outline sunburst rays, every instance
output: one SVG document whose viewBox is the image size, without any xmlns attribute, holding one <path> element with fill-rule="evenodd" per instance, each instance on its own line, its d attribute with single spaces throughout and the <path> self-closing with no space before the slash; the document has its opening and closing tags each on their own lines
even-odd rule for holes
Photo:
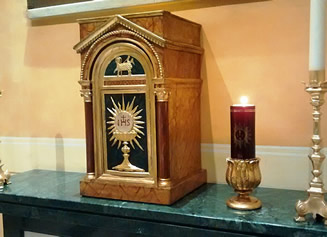
<svg viewBox="0 0 327 237">
<path fill-rule="evenodd" d="M 135 149 L 135 143 L 143 152 L 143 149 L 138 140 L 145 135 L 142 130 L 144 127 L 142 126 L 145 122 L 141 120 L 142 116 L 139 114 L 144 110 L 142 109 L 137 110 L 139 106 L 137 104 L 134 108 L 135 96 L 132 101 L 125 104 L 124 94 L 122 97 L 122 105 L 118 101 L 117 104 L 111 96 L 110 98 L 114 107 L 106 109 L 110 112 L 109 121 L 106 122 L 109 125 L 108 130 L 108 135 L 111 136 L 109 140 L 113 146 L 118 143 L 118 150 L 121 146 L 122 142 L 129 142 L 133 149 Z"/>
</svg>

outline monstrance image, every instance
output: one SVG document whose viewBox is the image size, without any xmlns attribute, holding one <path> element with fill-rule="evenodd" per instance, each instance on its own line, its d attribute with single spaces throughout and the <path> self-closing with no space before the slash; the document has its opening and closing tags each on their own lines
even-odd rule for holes
<svg viewBox="0 0 327 237">
<path fill-rule="evenodd" d="M 145 128 L 141 125 L 145 123 L 142 120 L 142 116 L 139 115 L 143 109 L 138 109 L 138 105 L 134 106 L 135 96 L 133 100 L 125 105 L 124 94 L 122 97 L 122 105 L 118 102 L 117 104 L 111 96 L 111 100 L 113 104 L 113 108 L 107 108 L 111 115 L 107 122 L 110 126 L 108 128 L 108 135 L 111 135 L 110 142 L 112 142 L 112 146 L 114 146 L 118 143 L 118 150 L 123 143 L 122 151 L 124 159 L 122 163 L 112 168 L 117 171 L 140 172 L 144 172 L 144 170 L 130 163 L 129 158 L 130 149 L 128 145 L 129 143 L 134 150 L 135 148 L 134 142 L 143 152 L 143 149 L 138 140 L 145 134 L 140 130 Z"/>
</svg>

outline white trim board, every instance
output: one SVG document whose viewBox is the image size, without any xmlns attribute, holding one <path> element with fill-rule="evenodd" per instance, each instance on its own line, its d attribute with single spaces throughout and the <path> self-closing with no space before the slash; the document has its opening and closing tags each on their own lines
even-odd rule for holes
<svg viewBox="0 0 327 237">
<path fill-rule="evenodd" d="M 0 137 L 0 155 L 5 168 L 15 172 L 22 172 L 33 169 L 63 170 L 68 171 L 85 172 L 86 164 L 85 139 L 63 138 L 59 137 L 55 138 L 29 137 Z M 262 175 L 262 180 L 261 187 L 267 187 L 303 190 L 307 189 L 311 176 L 311 164 L 307 156 L 310 151 L 310 147 L 292 147 L 270 146 L 256 146 L 257 157 L 261 158 L 260 166 Z M 230 153 L 230 145 L 222 144 L 201 144 L 202 166 L 208 173 L 208 182 L 215 183 L 225 183 L 226 159 Z M 326 175 L 322 178 L 327 185 Z M 322 166 L 327 166 L 327 160 Z"/>
<path fill-rule="evenodd" d="M 173 2 L 177 0 L 124 0 L 125 1 L 119 0 L 94 0 L 92 1 L 80 2 L 74 3 L 57 5 L 51 6 L 32 9 L 28 9 L 27 15 L 30 19 L 34 19 L 48 17 L 58 16 L 62 16 L 70 14 L 75 14 L 89 12 L 108 10 L 119 8 L 139 6 L 148 4 L 152 4 L 168 2 Z"/>
<path fill-rule="evenodd" d="M 5 166 L 3 167 L 15 172 L 22 172 L 33 169 L 39 169 L 60 170 L 82 172 L 86 172 L 86 151 L 85 139 L 76 139 L 56 137 L 57 138 L 46 138 L 38 137 L 34 138 L 30 137 L 0 137 L 0 156 Z"/>
</svg>

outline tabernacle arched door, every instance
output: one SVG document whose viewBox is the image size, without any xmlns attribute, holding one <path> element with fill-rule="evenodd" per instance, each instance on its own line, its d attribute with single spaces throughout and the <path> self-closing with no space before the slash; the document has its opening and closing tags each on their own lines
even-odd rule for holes
<svg viewBox="0 0 327 237">
<path fill-rule="evenodd" d="M 100 179 L 109 180 L 114 182 L 127 181 L 144 185 L 155 185 L 157 178 L 155 120 L 155 101 L 152 82 L 154 71 L 150 57 L 139 46 L 128 41 L 119 41 L 104 48 L 95 60 L 92 72 L 94 98 L 93 103 L 94 127 L 95 151 L 95 175 Z"/>
</svg>

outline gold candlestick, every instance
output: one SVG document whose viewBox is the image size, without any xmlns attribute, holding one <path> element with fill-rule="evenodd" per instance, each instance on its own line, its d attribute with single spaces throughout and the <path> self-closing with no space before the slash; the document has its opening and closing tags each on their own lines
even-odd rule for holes
<svg viewBox="0 0 327 237">
<path fill-rule="evenodd" d="M 10 180 L 11 175 L 8 170 L 3 171 L 2 168 L 4 165 L 5 164 L 1 164 L 1 159 L 0 161 L 0 191 L 3 191 L 4 187 L 4 185 L 7 185 L 11 183 Z"/>
<path fill-rule="evenodd" d="M 325 80 L 325 70 L 315 71 L 310 72 L 310 81 L 309 85 L 307 85 L 305 90 L 310 94 L 311 98 L 311 102 L 310 102 L 313 107 L 313 119 L 314 123 L 312 140 L 313 144 L 312 149 L 312 153 L 308 156 L 311 161 L 313 166 L 312 173 L 314 177 L 311 180 L 309 189 L 307 190 L 308 194 L 308 199 L 304 201 L 299 200 L 296 204 L 296 208 L 297 216 L 295 217 L 295 221 L 300 222 L 306 221 L 305 216 L 311 213 L 315 219 L 317 214 L 321 216 L 325 219 L 325 225 L 327 225 L 327 207 L 326 203 L 324 199 L 324 195 L 326 191 L 323 186 L 323 182 L 320 176 L 322 174 L 321 167 L 322 163 L 325 159 L 325 155 L 320 152 L 322 148 L 320 145 L 321 140 L 320 133 L 320 119 L 321 115 L 320 108 L 324 102 L 324 95 L 327 91 L 327 82 L 323 80 Z"/>
<path fill-rule="evenodd" d="M 1 159 L 0 162 L 0 191 L 3 191 L 4 187 L 4 185 L 7 185 L 11 183 L 9 180 L 10 180 L 11 175 L 8 170 L 3 171 L 2 168 L 4 165 L 5 164 L 1 164 Z M 2 96 L 2 92 L 4 91 L 0 90 L 0 97 Z"/>
<path fill-rule="evenodd" d="M 228 199 L 226 203 L 228 207 L 235 209 L 242 210 L 251 210 L 260 208 L 262 205 L 260 200 L 250 195 L 251 192 L 260 184 L 261 180 L 261 175 L 259 165 L 260 158 L 244 159 L 226 158 L 227 163 L 226 180 L 229 185 L 233 187 L 235 191 L 238 195 L 232 197 Z"/>
</svg>

